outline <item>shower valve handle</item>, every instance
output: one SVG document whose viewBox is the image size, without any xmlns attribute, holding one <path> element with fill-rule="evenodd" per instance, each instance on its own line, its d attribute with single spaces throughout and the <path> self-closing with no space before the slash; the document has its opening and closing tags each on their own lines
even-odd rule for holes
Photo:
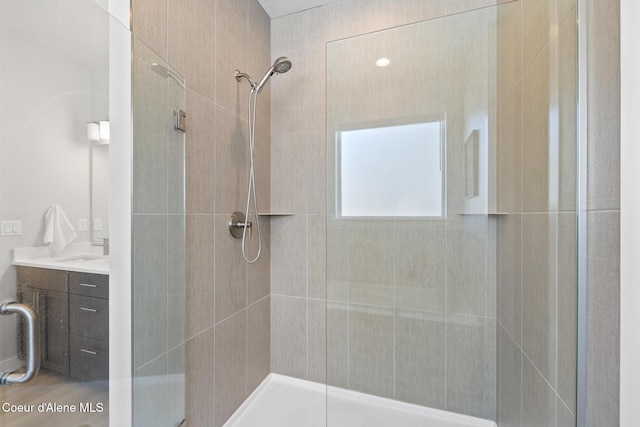
<svg viewBox="0 0 640 427">
<path fill-rule="evenodd" d="M 246 222 L 246 216 L 241 212 L 234 212 L 231 217 L 228 223 L 229 229 L 232 236 L 236 238 L 241 239 L 244 232 L 245 226 L 248 230 L 249 234 L 249 240 L 252 236 L 252 227 L 253 225 L 251 221 Z"/>
</svg>

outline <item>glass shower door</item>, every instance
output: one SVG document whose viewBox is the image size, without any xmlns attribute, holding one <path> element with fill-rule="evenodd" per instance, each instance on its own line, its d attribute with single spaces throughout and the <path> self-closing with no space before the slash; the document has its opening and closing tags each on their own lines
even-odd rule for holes
<svg viewBox="0 0 640 427">
<path fill-rule="evenodd" d="M 177 128 L 185 107 L 184 79 L 141 41 L 134 37 L 133 44 L 133 126 L 134 130 L 133 151 L 133 283 L 132 287 L 133 313 L 133 426 L 174 427 L 180 425 L 185 417 L 185 206 L 184 132 Z"/>
<path fill-rule="evenodd" d="M 454 425 L 528 424 L 533 425 L 570 425 L 575 423 L 576 338 L 576 167 L 576 68 L 575 9 L 568 6 L 547 38 L 536 39 L 519 0 L 327 43 L 327 385 L 327 426 L 426 425 L 419 417 L 442 416 L 431 409 L 447 410 Z M 400 419 L 401 413 L 416 415 L 413 421 Z"/>
</svg>

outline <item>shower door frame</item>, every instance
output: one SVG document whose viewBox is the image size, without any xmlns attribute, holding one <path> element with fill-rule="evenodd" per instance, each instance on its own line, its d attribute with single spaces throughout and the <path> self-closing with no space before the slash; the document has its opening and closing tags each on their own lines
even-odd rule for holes
<svg viewBox="0 0 640 427">
<path fill-rule="evenodd" d="M 132 299 L 131 291 L 132 281 L 132 161 L 133 140 L 132 113 L 132 40 L 130 16 L 131 5 L 130 0 L 109 0 L 110 19 L 109 64 L 110 85 L 109 90 L 110 104 L 109 109 L 112 143 L 110 147 L 110 177 L 109 210 L 111 237 L 110 272 L 110 293 L 109 308 L 110 312 L 119 314 L 109 316 L 110 337 L 109 342 L 109 384 L 109 427 L 130 427 L 132 423 Z"/>
</svg>

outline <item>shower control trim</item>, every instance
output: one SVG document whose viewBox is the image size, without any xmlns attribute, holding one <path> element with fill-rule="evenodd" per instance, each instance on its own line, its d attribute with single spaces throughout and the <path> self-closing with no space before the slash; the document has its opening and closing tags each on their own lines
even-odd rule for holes
<svg viewBox="0 0 640 427">
<path fill-rule="evenodd" d="M 231 216 L 228 224 L 230 232 L 233 237 L 238 239 L 242 239 L 245 227 L 246 218 L 243 212 L 234 212 Z M 249 233 L 249 238 L 251 238 L 252 222 L 246 222 L 246 227 Z"/>
</svg>

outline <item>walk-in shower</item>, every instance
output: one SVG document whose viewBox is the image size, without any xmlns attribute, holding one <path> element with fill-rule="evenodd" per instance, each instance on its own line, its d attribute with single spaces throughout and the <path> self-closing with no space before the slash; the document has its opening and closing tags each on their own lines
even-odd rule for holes
<svg viewBox="0 0 640 427">
<path fill-rule="evenodd" d="M 249 263 L 254 263 L 259 259 L 262 249 L 262 239 L 255 183 L 254 160 L 255 138 L 255 127 L 257 96 L 262 90 L 269 79 L 275 74 L 280 74 L 285 73 L 291 69 L 292 63 L 287 57 L 280 57 L 275 60 L 272 66 L 268 69 L 259 82 L 252 79 L 248 74 L 235 70 L 235 77 L 236 81 L 240 82 L 242 78 L 247 79 L 251 86 L 251 90 L 249 94 L 248 111 L 248 123 L 250 163 L 246 206 L 245 213 L 235 212 L 232 216 L 229 222 L 229 226 L 231 233 L 234 237 L 242 239 L 242 254 L 245 261 Z M 247 230 L 251 239 L 251 232 L 253 224 L 249 219 L 249 214 L 250 204 L 253 199 L 254 215 L 257 230 L 258 244 L 257 252 L 252 259 L 247 253 Z"/>
</svg>

